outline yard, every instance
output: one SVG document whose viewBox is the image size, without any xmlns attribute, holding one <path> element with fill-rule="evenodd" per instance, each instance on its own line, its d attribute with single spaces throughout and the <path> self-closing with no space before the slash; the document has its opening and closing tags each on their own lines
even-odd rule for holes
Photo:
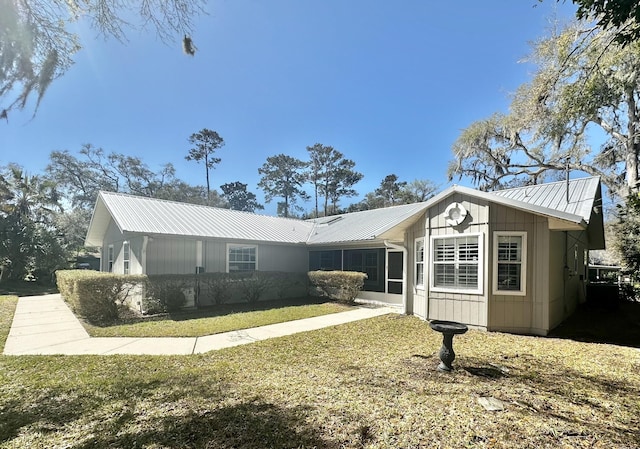
<svg viewBox="0 0 640 449">
<path fill-rule="evenodd" d="M 637 348 L 578 342 L 568 339 L 538 338 L 472 331 L 455 339 L 457 370 L 450 375 L 435 371 L 441 338 L 418 318 L 392 315 L 195 356 L 46 356 L 0 357 L 0 447 L 5 448 L 321 448 L 638 448 L 640 444 L 640 352 Z M 15 299 L 0 298 L 0 347 L 10 326 Z M 504 411 L 487 412 L 478 404 L 479 397 L 493 397 L 503 402 Z"/>
</svg>

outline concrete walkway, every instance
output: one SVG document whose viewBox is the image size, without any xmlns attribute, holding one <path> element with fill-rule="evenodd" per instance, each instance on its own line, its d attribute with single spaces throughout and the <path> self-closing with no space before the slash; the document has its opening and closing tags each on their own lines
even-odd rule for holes
<svg viewBox="0 0 640 449">
<path fill-rule="evenodd" d="M 398 309 L 387 307 L 362 307 L 349 311 L 275 324 L 249 329 L 199 337 L 173 337 L 151 338 L 109 337 L 91 338 L 64 301 L 57 295 L 23 297 L 19 299 L 10 331 L 4 349 L 4 355 L 49 355 L 53 354 L 76 355 L 91 354 L 98 355 L 121 354 L 158 355 L 183 355 L 201 353 L 240 345 L 271 338 L 328 327 L 391 313 L 398 312 Z"/>
</svg>

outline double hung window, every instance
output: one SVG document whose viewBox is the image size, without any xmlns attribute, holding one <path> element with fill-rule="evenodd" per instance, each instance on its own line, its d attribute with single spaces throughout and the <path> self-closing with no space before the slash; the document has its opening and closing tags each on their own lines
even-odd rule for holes
<svg viewBox="0 0 640 449">
<path fill-rule="evenodd" d="M 494 232 L 494 258 L 493 293 L 504 295 L 526 295 L 526 232 Z"/>
<path fill-rule="evenodd" d="M 463 234 L 459 235 L 437 236 L 431 237 L 432 271 L 432 290 L 437 291 L 445 291 L 480 294 L 483 290 L 482 266 L 483 252 L 482 234 Z"/>
<path fill-rule="evenodd" d="M 253 245 L 230 245 L 228 247 L 228 261 L 227 272 L 248 272 L 257 270 L 257 246 Z"/>
<path fill-rule="evenodd" d="M 424 238 L 419 238 L 415 240 L 415 283 L 416 287 L 420 288 L 424 288 L 424 265 L 425 257 Z"/>
<path fill-rule="evenodd" d="M 124 241 L 123 244 L 123 273 L 126 274 L 130 274 L 130 244 L 128 241 Z"/>
</svg>

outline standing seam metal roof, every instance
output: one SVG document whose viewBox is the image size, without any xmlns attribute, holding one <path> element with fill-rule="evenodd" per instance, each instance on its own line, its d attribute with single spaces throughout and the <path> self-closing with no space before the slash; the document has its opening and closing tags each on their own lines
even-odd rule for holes
<svg viewBox="0 0 640 449">
<path fill-rule="evenodd" d="M 261 215 L 251 213 L 204 206 L 108 192 L 101 192 L 99 198 L 109 211 L 120 230 L 137 233 L 175 235 L 263 241 L 285 243 L 304 243 L 313 228 L 313 224 L 299 220 Z"/>
<path fill-rule="evenodd" d="M 86 239 L 88 246 L 100 246 L 111 216 L 121 231 L 134 233 L 184 236 L 313 245 L 353 242 L 362 242 L 384 239 L 383 235 L 403 224 L 407 225 L 418 215 L 456 191 L 509 206 L 585 225 L 589 222 L 594 200 L 598 194 L 599 177 L 572 179 L 569 184 L 569 201 L 566 200 L 566 182 L 560 182 L 515 188 L 492 192 L 482 192 L 465 187 L 453 186 L 425 202 L 390 207 L 319 218 L 305 221 L 296 219 L 260 215 L 252 213 L 108 192 L 100 192 Z"/>
<path fill-rule="evenodd" d="M 590 220 L 593 204 L 599 184 L 599 177 L 588 177 L 586 178 L 578 178 L 570 180 L 568 186 L 569 190 L 568 201 L 567 200 L 567 181 L 562 181 L 508 189 L 492 192 L 500 197 L 520 201 L 525 203 L 571 214 L 582 217 L 587 222 Z"/>
</svg>

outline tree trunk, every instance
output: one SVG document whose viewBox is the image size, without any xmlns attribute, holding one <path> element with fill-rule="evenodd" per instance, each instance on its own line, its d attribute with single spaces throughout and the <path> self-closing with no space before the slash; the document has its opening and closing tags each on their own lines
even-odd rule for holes
<svg viewBox="0 0 640 449">
<path fill-rule="evenodd" d="M 626 149 L 625 162 L 627 189 L 628 193 L 635 192 L 638 188 L 638 161 L 640 145 L 640 130 L 637 129 L 640 126 L 633 89 L 629 89 L 627 93 L 628 116 Z"/>
</svg>

